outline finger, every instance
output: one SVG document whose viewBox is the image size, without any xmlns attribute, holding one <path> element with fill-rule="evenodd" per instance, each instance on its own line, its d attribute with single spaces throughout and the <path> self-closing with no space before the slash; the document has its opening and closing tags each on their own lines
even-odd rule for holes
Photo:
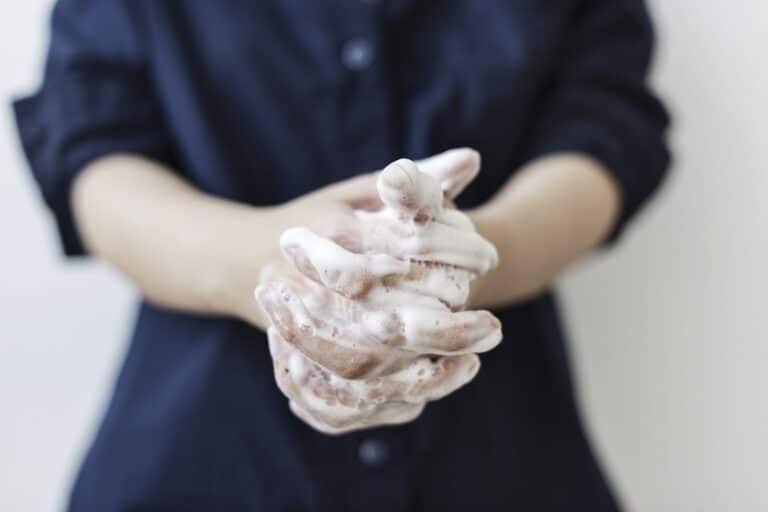
<svg viewBox="0 0 768 512">
<path fill-rule="evenodd" d="M 294 412 L 317 429 L 331 433 L 366 427 L 375 424 L 399 423 L 412 420 L 419 414 L 425 402 L 441 398 L 463 386 L 474 378 L 479 368 L 479 359 L 475 354 L 434 359 L 422 357 L 389 376 L 362 381 L 345 379 L 328 374 L 280 337 L 276 330 L 269 329 L 270 350 L 273 354 L 276 380 L 282 392 L 295 403 Z M 397 404 L 409 404 L 416 407 L 398 407 Z"/>
<path fill-rule="evenodd" d="M 375 286 L 365 298 L 366 304 L 374 308 L 388 309 L 394 304 L 406 304 L 434 309 L 446 307 L 453 311 L 461 310 L 466 303 L 470 292 L 470 285 L 476 274 L 468 270 L 450 266 L 414 261 L 411 265 L 411 271 L 408 275 L 398 279 L 394 282 L 387 280 L 383 281 L 383 286 Z"/>
<path fill-rule="evenodd" d="M 410 269 L 409 262 L 397 259 L 385 254 L 357 254 L 347 250 L 330 240 L 320 236 L 306 228 L 293 228 L 284 232 L 280 240 L 282 252 L 302 274 L 334 291 L 351 298 L 360 298 L 381 278 L 392 275 L 406 275 Z"/>
<path fill-rule="evenodd" d="M 349 379 L 353 379 L 373 374 L 377 370 L 390 363 L 383 349 L 367 343 L 359 343 L 357 347 L 348 346 L 342 336 L 333 337 L 333 327 L 327 329 L 317 318 L 313 318 L 302 301 L 291 288 L 281 282 L 271 282 L 258 287 L 256 293 L 257 299 L 272 323 L 274 328 L 286 342 L 292 345 L 311 360 L 336 374 Z"/>
<path fill-rule="evenodd" d="M 282 338 L 274 327 L 269 327 L 267 331 L 267 335 L 270 354 L 273 361 L 273 371 L 276 383 L 281 392 L 288 398 L 292 400 L 300 396 L 299 386 L 304 382 L 309 371 L 306 358 Z"/>
<path fill-rule="evenodd" d="M 378 370 L 384 370 L 390 367 L 387 362 L 399 356 L 392 353 L 393 349 L 400 340 L 400 321 L 395 311 L 391 309 L 391 301 L 382 303 L 386 306 L 380 309 L 363 306 L 360 302 L 332 292 L 320 284 L 304 279 L 301 288 L 301 301 L 306 311 L 316 327 L 316 333 L 330 342 L 343 345 L 358 350 L 366 350 L 379 355 L 382 362 Z M 433 307 L 441 305 L 433 300 L 416 301 Z M 373 293 L 387 293 L 384 286 L 376 286 Z M 389 289 L 394 298 L 397 290 Z M 373 304 L 368 296 L 365 304 Z"/>
<path fill-rule="evenodd" d="M 498 319 L 488 311 L 470 311 L 452 312 L 448 310 L 433 310 L 411 306 L 400 306 L 396 309 L 402 323 L 402 330 L 404 341 L 403 349 L 420 353 L 444 355 L 453 354 L 481 353 L 492 349 L 499 344 L 502 338 L 501 325 Z"/>
<path fill-rule="evenodd" d="M 469 296 L 471 283 L 475 276 L 475 272 L 453 266 L 446 266 L 421 263 L 413 264 L 415 270 L 410 273 L 407 280 L 401 280 L 399 284 L 400 288 L 425 296 L 436 298 L 453 311 L 463 309 Z M 418 305 L 415 301 L 410 304 Z"/>
<path fill-rule="evenodd" d="M 485 273 L 498 264 L 498 254 L 495 246 L 474 230 L 455 227 L 441 221 L 442 215 L 433 222 L 415 224 L 385 219 L 372 219 L 363 226 L 360 238 L 361 250 L 367 253 L 386 254 L 401 260 L 436 263 L 464 268 L 479 274 Z"/>
<path fill-rule="evenodd" d="M 405 423 L 415 420 L 423 411 L 425 406 L 424 402 L 417 403 L 397 402 L 385 402 L 377 407 L 374 413 L 365 418 L 364 422 L 367 428 L 384 425 L 396 425 Z"/>
<path fill-rule="evenodd" d="M 425 404 L 413 404 L 394 402 L 382 404 L 376 411 L 369 416 L 348 422 L 345 426 L 335 427 L 323 422 L 296 402 L 290 400 L 289 405 L 291 411 L 300 419 L 316 430 L 329 435 L 338 435 L 355 431 L 383 426 L 404 424 L 414 420 L 423 412 Z"/>
<path fill-rule="evenodd" d="M 309 359 L 280 336 L 276 329 L 270 328 L 268 332 L 270 351 L 273 359 L 274 375 L 279 389 L 290 400 L 299 404 L 306 411 L 311 411 L 313 417 L 323 424 L 338 428 L 349 425 L 374 408 L 375 404 L 363 404 L 353 393 L 347 381 L 333 375 Z"/>
<path fill-rule="evenodd" d="M 292 413 L 309 426 L 318 431 L 327 435 L 338 435 L 356 430 L 354 427 L 334 427 L 317 418 L 305 409 L 294 400 L 289 400 L 289 407 Z"/>
<path fill-rule="evenodd" d="M 475 225 L 466 213 L 454 208 L 445 208 L 436 220 L 438 222 L 448 225 L 460 230 L 469 231 L 475 231 Z"/>
<path fill-rule="evenodd" d="M 279 388 L 294 404 L 299 416 L 320 431 L 337 432 L 357 425 L 364 426 L 364 419 L 375 415 L 376 410 L 387 400 L 383 395 L 376 397 L 366 395 L 366 389 L 379 387 L 378 378 L 372 386 L 362 381 L 347 380 L 330 374 L 309 359 L 284 340 L 274 328 L 269 328 L 268 333 L 270 349 L 273 358 L 275 378 Z M 396 414 L 390 410 L 390 422 L 403 421 L 408 416 L 403 412 Z M 383 415 L 377 415 L 377 420 L 384 421 Z M 410 412 L 414 411 L 414 407 L 409 407 Z"/>
<path fill-rule="evenodd" d="M 438 263 L 466 269 L 479 274 L 483 274 L 487 272 L 498 264 L 498 253 L 494 245 L 477 232 L 460 230 L 441 223 L 434 222 L 424 226 L 412 236 L 402 241 L 400 245 L 400 253 L 394 253 L 398 258 Z"/>
<path fill-rule="evenodd" d="M 426 357 L 421 364 L 413 364 L 391 377 L 372 379 L 368 381 L 353 381 L 330 375 L 323 375 L 323 370 L 282 339 L 274 329 L 269 329 L 270 350 L 273 355 L 275 377 L 279 388 L 292 403 L 291 408 L 293 412 L 312 427 L 326 433 L 333 434 L 380 425 L 399 424 L 415 419 L 422 411 L 426 400 L 444 396 L 469 381 L 477 371 L 478 363 L 474 356 L 462 356 L 458 358 L 444 358 L 433 363 Z"/>
<path fill-rule="evenodd" d="M 449 150 L 416 162 L 421 171 L 432 176 L 437 179 L 446 196 L 450 199 L 457 197 L 468 184 L 472 182 L 479 172 L 481 163 L 480 154 L 472 148 L 459 148 Z"/>
<path fill-rule="evenodd" d="M 425 222 L 437 216 L 442 209 L 443 193 L 436 179 L 420 171 L 413 161 L 405 159 L 400 159 L 390 164 L 380 173 L 377 185 L 380 199 L 399 216 L 421 222 Z"/>
<path fill-rule="evenodd" d="M 404 355 L 397 346 L 402 345 L 401 324 L 396 312 L 390 309 L 380 310 L 363 308 L 359 303 L 329 291 L 318 284 L 304 280 L 300 299 L 292 287 L 280 282 L 268 283 L 257 288 L 257 297 L 271 323 L 285 339 L 312 360 L 338 375 L 351 379 L 360 379 L 389 371 Z"/>
<path fill-rule="evenodd" d="M 479 370 L 480 364 L 479 358 L 474 354 L 443 357 L 434 360 L 428 356 L 419 358 L 403 369 L 389 376 L 376 379 L 369 381 L 368 395 L 375 395 L 377 391 L 387 398 L 383 402 L 400 401 L 414 404 L 418 404 L 439 399 L 455 391 L 469 382 L 474 378 Z M 372 384 L 376 380 L 381 380 L 380 389 L 376 389 Z"/>
<path fill-rule="evenodd" d="M 447 207 L 444 206 L 433 220 L 436 222 L 448 225 L 460 230 L 471 231 L 475 230 L 474 224 L 467 214 L 457 209 L 453 206 Z M 369 211 L 355 211 L 354 213 L 358 220 L 362 222 L 387 223 L 391 225 L 386 228 L 394 234 L 400 232 L 407 231 L 407 227 L 402 226 L 398 227 L 393 226 L 394 222 L 401 221 L 401 219 L 394 220 L 384 212 L 380 211 L 373 212 Z"/>
</svg>

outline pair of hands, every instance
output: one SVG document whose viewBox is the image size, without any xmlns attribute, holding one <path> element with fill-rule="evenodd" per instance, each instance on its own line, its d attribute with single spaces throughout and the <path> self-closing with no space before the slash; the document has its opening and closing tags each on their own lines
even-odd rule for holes
<svg viewBox="0 0 768 512">
<path fill-rule="evenodd" d="M 334 433 L 410 421 L 420 414 L 427 401 L 439 399 L 470 381 L 480 368 L 477 354 L 492 349 L 502 340 L 499 321 L 488 311 L 462 311 L 469 296 L 471 281 L 497 265 L 496 249 L 476 232 L 468 217 L 453 207 L 451 201 L 479 172 L 479 156 L 470 149 L 457 149 L 417 163 L 401 159 L 376 174 L 353 178 L 310 194 L 286 206 L 285 216 L 307 227 L 288 229 L 279 241 L 285 259 L 266 266 L 255 295 L 271 324 L 267 331 L 278 386 L 289 399 L 293 413 L 321 432 Z"/>
</svg>

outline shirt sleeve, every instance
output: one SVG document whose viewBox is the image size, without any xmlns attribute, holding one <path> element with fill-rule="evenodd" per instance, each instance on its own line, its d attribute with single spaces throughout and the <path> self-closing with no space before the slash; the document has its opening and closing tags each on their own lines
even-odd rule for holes
<svg viewBox="0 0 768 512">
<path fill-rule="evenodd" d="M 586 154 L 601 162 L 615 178 L 622 196 L 622 208 L 619 219 L 608 239 L 608 243 L 615 241 L 627 223 L 659 186 L 669 166 L 670 156 L 664 137 L 670 120 L 664 108 L 647 86 L 647 77 L 654 44 L 653 27 L 643 0 L 584 0 L 574 13 L 564 40 L 559 62 L 545 89 L 545 95 L 535 116 L 536 123 L 532 132 L 530 159 L 555 152 L 572 151 Z"/>
<path fill-rule="evenodd" d="M 138 2 L 119 0 L 59 0 L 54 7 L 51 22 L 51 37 L 42 84 L 34 95 L 15 101 L 13 105 L 22 146 L 43 197 L 55 216 L 64 252 L 68 256 L 84 255 L 83 245 L 75 227 L 69 201 L 71 184 L 79 171 L 93 159 L 112 153 L 133 153 L 164 161 L 168 159 L 170 143 L 147 75 L 144 42 L 139 29 L 138 8 L 134 7 Z"/>
</svg>

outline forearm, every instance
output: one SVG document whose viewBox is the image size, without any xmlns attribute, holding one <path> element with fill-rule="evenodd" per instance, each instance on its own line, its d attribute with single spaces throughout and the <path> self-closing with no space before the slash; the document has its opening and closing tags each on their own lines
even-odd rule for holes
<svg viewBox="0 0 768 512">
<path fill-rule="evenodd" d="M 236 315 L 258 324 L 262 321 L 251 295 L 262 265 L 275 255 L 280 229 L 274 219 L 274 209 L 251 207 L 204 194 L 158 163 L 131 155 L 115 155 L 92 162 L 78 177 L 73 187 L 72 202 L 79 231 L 89 251 L 113 264 L 132 280 L 149 300 L 166 307 L 198 313 Z"/>
<path fill-rule="evenodd" d="M 549 286 L 556 276 L 570 264 L 584 255 L 605 238 L 616 221 L 620 205 L 620 193 L 611 176 L 597 161 L 577 154 L 562 154 L 533 161 L 513 177 L 492 200 L 470 213 L 479 231 L 498 247 L 500 259 L 500 266 L 479 281 L 472 307 L 492 307 L 512 303 L 536 294 Z"/>
</svg>

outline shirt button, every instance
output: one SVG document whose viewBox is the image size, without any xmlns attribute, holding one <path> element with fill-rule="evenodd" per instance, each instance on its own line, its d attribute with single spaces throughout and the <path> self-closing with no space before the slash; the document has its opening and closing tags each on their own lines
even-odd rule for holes
<svg viewBox="0 0 768 512">
<path fill-rule="evenodd" d="M 361 463 L 367 466 L 375 467 L 383 465 L 389 457 L 389 447 L 384 443 L 377 440 L 365 440 L 358 446 L 358 457 Z"/>
<path fill-rule="evenodd" d="M 344 66 L 353 71 L 360 71 L 369 67 L 373 60 L 374 54 L 373 49 L 370 43 L 363 39 L 352 39 L 344 44 L 341 50 L 341 60 Z"/>
</svg>

